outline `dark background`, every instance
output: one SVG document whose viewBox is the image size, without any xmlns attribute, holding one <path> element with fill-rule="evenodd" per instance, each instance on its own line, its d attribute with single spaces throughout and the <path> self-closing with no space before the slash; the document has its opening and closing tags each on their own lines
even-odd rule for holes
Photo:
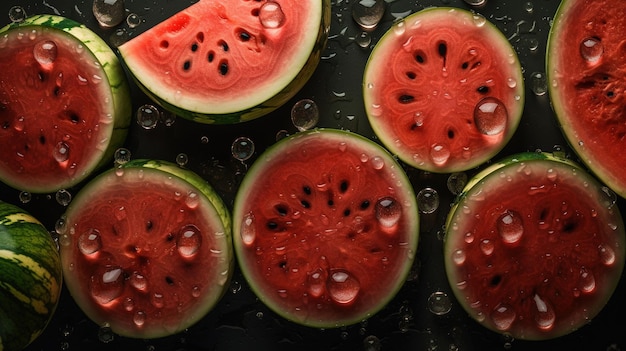
<svg viewBox="0 0 626 351">
<path fill-rule="evenodd" d="M 44 333 L 27 350 L 252 350 L 376 350 L 366 348 L 368 341 L 375 340 L 383 350 L 593 350 L 606 351 L 626 350 L 626 287 L 623 279 L 608 305 L 597 317 L 579 331 L 554 340 L 539 342 L 516 340 L 488 331 L 468 317 L 454 299 L 446 280 L 441 252 L 444 220 L 453 197 L 446 187 L 447 175 L 435 175 L 405 167 L 417 193 L 423 187 L 437 189 L 442 203 L 434 214 L 422 215 L 419 250 L 412 275 L 394 300 L 379 313 L 365 322 L 344 328 L 320 330 L 303 327 L 281 319 L 261 304 L 251 292 L 240 273 L 236 272 L 228 292 L 217 307 L 198 323 L 182 333 L 158 340 L 136 340 L 110 334 L 86 318 L 64 289 L 56 315 Z M 333 0 L 330 38 L 321 63 L 309 82 L 293 100 L 267 117 L 232 126 L 202 125 L 178 118 L 171 127 L 160 123 L 155 129 L 145 130 L 133 121 L 125 147 L 131 151 L 133 158 L 154 158 L 174 161 L 179 153 L 185 153 L 190 161 L 186 166 L 211 182 L 230 207 L 244 171 L 266 147 L 274 143 L 278 131 L 297 132 L 290 119 L 290 107 L 301 98 L 312 98 L 321 110 L 318 126 L 351 130 L 377 141 L 365 116 L 361 92 L 362 73 L 371 48 L 361 48 L 353 39 L 362 32 L 350 15 L 352 6 L 357 0 Z M 548 94 L 540 96 L 533 93 L 531 76 L 536 72 L 544 73 L 545 46 L 552 19 L 559 4 L 558 0 L 488 0 L 486 6 L 475 10 L 499 27 L 517 51 L 524 70 L 526 88 L 526 105 L 521 123 L 511 142 L 496 158 L 522 151 L 560 151 L 576 160 L 562 137 L 549 103 Z M 9 7 L 21 5 L 28 15 L 44 13 L 59 14 L 86 24 L 108 41 L 117 28 L 135 35 L 191 3 L 187 0 L 168 0 L 154 1 L 126 0 L 127 13 L 136 13 L 144 21 L 133 30 L 124 22 L 114 29 L 104 30 L 98 27 L 91 10 L 92 1 L 18 0 L 3 0 L 0 10 L 0 26 L 9 23 Z M 0 184 L 0 199 L 18 205 L 34 214 L 51 231 L 65 208 L 55 200 L 55 194 L 34 195 L 29 203 L 19 202 L 19 191 Z M 470 9 L 462 0 L 430 0 L 418 1 L 396 0 L 387 2 L 385 15 L 378 28 L 371 33 L 373 46 L 392 23 L 396 14 L 413 12 L 429 6 L 451 6 Z M 256 146 L 256 153 L 244 164 L 231 158 L 231 142 L 241 136 L 250 137 Z M 436 291 L 446 292 L 453 302 L 451 312 L 439 317 L 428 311 L 427 302 L 429 295 Z M 133 86 L 134 109 L 150 101 Z M 78 186 L 67 190 L 74 195 L 80 190 Z M 465 173 L 470 177 L 483 167 Z M 618 206 L 626 208 L 622 199 L 618 199 Z"/>
</svg>

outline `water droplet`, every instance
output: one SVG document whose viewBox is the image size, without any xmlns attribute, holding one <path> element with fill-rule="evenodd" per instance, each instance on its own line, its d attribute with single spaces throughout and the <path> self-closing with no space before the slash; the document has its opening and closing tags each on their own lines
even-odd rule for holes
<svg viewBox="0 0 626 351">
<path fill-rule="evenodd" d="M 420 212 L 427 214 L 435 212 L 438 209 L 440 201 L 439 200 L 439 194 L 435 189 L 427 187 L 419 191 L 417 195 L 417 199 L 418 205 Z"/>
<path fill-rule="evenodd" d="M 355 37 L 355 41 L 360 47 L 365 48 L 366 48 L 371 44 L 372 40 L 371 35 L 367 32 L 361 32 Z"/>
<path fill-rule="evenodd" d="M 466 259 L 466 255 L 464 251 L 462 249 L 458 249 L 453 252 L 453 256 L 452 258 L 454 263 L 458 265 L 462 265 L 464 264 Z"/>
<path fill-rule="evenodd" d="M 56 59 L 58 51 L 57 46 L 55 42 L 50 40 L 42 40 L 34 45 L 33 50 L 33 54 L 36 61 L 44 68 L 49 69 L 52 65 Z"/>
<path fill-rule="evenodd" d="M 477 105 L 474 112 L 474 121 L 477 128 L 482 134 L 489 135 L 496 135 L 502 133 L 506 127 L 508 119 L 508 111 L 501 101 L 494 97 L 485 97 Z"/>
<path fill-rule="evenodd" d="M 18 196 L 21 203 L 25 203 L 23 204 L 30 202 L 32 198 L 31 192 L 21 191 Z"/>
<path fill-rule="evenodd" d="M 124 28 L 118 28 L 110 35 L 109 40 L 112 46 L 117 47 L 118 47 L 125 43 L 129 40 L 130 36 L 126 29 Z"/>
<path fill-rule="evenodd" d="M 159 292 L 154 292 L 150 297 L 150 301 L 152 305 L 156 308 L 163 308 L 164 304 L 164 298 L 163 294 Z"/>
<path fill-rule="evenodd" d="M 449 149 L 447 146 L 439 144 L 434 144 L 430 151 L 430 157 L 434 164 L 440 166 L 442 166 L 446 164 L 451 154 Z"/>
<path fill-rule="evenodd" d="M 176 163 L 177 163 L 179 167 L 183 167 L 187 165 L 188 161 L 188 157 L 187 154 L 183 153 L 179 153 L 176 157 Z"/>
<path fill-rule="evenodd" d="M 134 322 L 136 326 L 140 327 L 143 326 L 146 320 L 146 316 L 145 312 L 141 311 L 137 311 L 134 315 L 133 318 L 133 322 Z"/>
<path fill-rule="evenodd" d="M 595 37 L 588 37 L 583 40 L 580 45 L 580 53 L 583 59 L 587 61 L 590 64 L 594 64 L 598 62 L 603 55 L 604 49 L 602 44 L 599 38 Z"/>
<path fill-rule="evenodd" d="M 547 330 L 551 329 L 554 325 L 556 318 L 555 312 L 550 304 L 539 296 L 540 295 L 535 294 L 533 298 L 536 307 L 535 314 L 535 321 L 538 327 L 543 330 Z"/>
<path fill-rule="evenodd" d="M 101 327 L 98 330 L 98 337 L 99 341 L 106 344 L 111 342 L 115 339 L 115 335 L 110 326 L 106 325 Z"/>
<path fill-rule="evenodd" d="M 327 289 L 332 300 L 339 304 L 345 305 L 346 304 L 350 304 L 355 301 L 360 291 L 360 283 L 353 275 L 346 271 L 338 269 L 331 271 L 327 284 Z"/>
<path fill-rule="evenodd" d="M 368 335 L 370 336 L 365 337 L 363 341 L 364 351 L 380 351 L 382 348 L 382 344 L 380 340 L 377 336 L 373 335 Z"/>
<path fill-rule="evenodd" d="M 378 221 L 381 226 L 385 229 L 391 229 L 395 227 L 400 220 L 402 213 L 402 207 L 398 201 L 391 197 L 385 197 L 378 200 L 375 207 L 375 214 Z"/>
<path fill-rule="evenodd" d="M 466 3 L 470 5 L 475 7 L 479 7 L 484 6 L 487 2 L 487 0 L 464 0 Z"/>
<path fill-rule="evenodd" d="M 277 2 L 272 1 L 268 1 L 262 5 L 259 11 L 259 19 L 263 27 L 270 29 L 274 29 L 278 28 L 282 26 L 285 20 L 285 15 L 281 7 Z"/>
<path fill-rule="evenodd" d="M 590 293 L 594 291 L 596 287 L 596 283 L 595 278 L 592 272 L 585 267 L 581 267 L 579 274 L 579 281 L 578 285 L 580 289 L 583 293 Z"/>
<path fill-rule="evenodd" d="M 131 151 L 125 148 L 119 148 L 115 151 L 114 156 L 114 161 L 116 165 L 121 165 L 125 164 L 131 160 Z"/>
<path fill-rule="evenodd" d="M 491 316 L 492 321 L 498 330 L 503 331 L 510 329 L 517 316 L 515 311 L 509 306 L 505 304 L 500 304 L 492 311 Z"/>
<path fill-rule="evenodd" d="M 241 238 L 245 246 L 251 246 L 255 242 L 256 236 L 256 230 L 254 224 L 254 216 L 250 213 L 243 217 L 244 218 L 241 224 Z"/>
<path fill-rule="evenodd" d="M 202 144 L 207 144 L 209 143 L 209 139 L 208 136 L 202 136 L 200 140 Z"/>
<path fill-rule="evenodd" d="M 482 239 L 479 245 L 481 250 L 483 253 L 484 254 L 488 256 L 492 254 L 494 252 L 495 246 L 493 242 L 491 240 L 487 239 Z"/>
<path fill-rule="evenodd" d="M 601 189 L 602 193 L 601 194 L 602 199 L 601 200 L 603 204 L 607 209 L 611 209 L 615 204 L 617 200 L 617 196 L 616 193 L 606 186 L 602 186 Z"/>
<path fill-rule="evenodd" d="M 194 286 L 192 289 L 192 297 L 198 298 L 201 294 L 201 288 L 198 286 Z"/>
<path fill-rule="evenodd" d="M 539 72 L 534 72 L 531 76 L 531 88 L 535 95 L 540 96 L 545 95 L 547 91 L 547 79 L 545 75 L 543 73 Z"/>
<path fill-rule="evenodd" d="M 234 140 L 231 146 L 231 152 L 233 157 L 239 161 L 243 161 L 247 160 L 252 157 L 255 151 L 255 144 L 250 138 L 246 137 L 239 137 Z"/>
<path fill-rule="evenodd" d="M 438 315 L 444 315 L 451 311 L 451 302 L 448 296 L 445 292 L 438 291 L 431 294 L 428 299 L 428 307 L 431 313 Z"/>
<path fill-rule="evenodd" d="M 305 131 L 310 129 L 316 126 L 319 121 L 319 110 L 317 104 L 313 100 L 307 99 L 302 99 L 294 104 L 291 110 L 291 119 L 294 126 L 300 131 Z"/>
<path fill-rule="evenodd" d="M 159 117 L 159 121 L 164 124 L 167 128 L 168 127 L 172 126 L 176 121 L 177 115 L 169 111 L 165 110 L 164 110 L 160 113 Z"/>
<path fill-rule="evenodd" d="M 86 255 L 90 255 L 95 253 L 99 251 L 102 247 L 102 243 L 100 233 L 97 229 L 92 228 L 80 235 L 78 241 L 78 247 L 81 252 Z"/>
<path fill-rule="evenodd" d="M 403 19 L 399 19 L 401 20 L 396 21 L 393 26 L 393 31 L 397 36 L 404 34 L 406 29 L 406 25 L 404 20 Z"/>
<path fill-rule="evenodd" d="M 142 22 L 142 20 L 140 16 L 135 13 L 130 13 L 126 18 L 126 22 L 129 28 L 133 29 L 140 25 Z"/>
<path fill-rule="evenodd" d="M 474 14 L 473 17 L 474 24 L 478 27 L 483 27 L 486 23 L 487 21 L 485 17 L 480 14 Z"/>
<path fill-rule="evenodd" d="M 373 168 L 379 170 L 383 168 L 385 163 L 383 158 L 379 156 L 375 156 L 370 159 Z"/>
<path fill-rule="evenodd" d="M 130 276 L 129 280 L 130 284 L 136 289 L 140 291 L 146 291 L 148 286 L 148 283 L 146 278 L 140 273 L 136 271 Z"/>
<path fill-rule="evenodd" d="M 530 1 L 528 1 L 524 3 L 524 8 L 527 13 L 532 13 L 534 9 L 534 6 L 532 2 Z"/>
<path fill-rule="evenodd" d="M 12 22 L 17 23 L 24 21 L 26 19 L 27 15 L 23 7 L 21 6 L 14 6 L 9 9 L 9 18 Z"/>
<path fill-rule="evenodd" d="M 124 288 L 124 275 L 122 269 L 117 266 L 106 266 L 97 271 L 95 275 L 91 275 L 89 287 L 92 297 L 100 304 L 107 304 L 121 296 Z"/>
<path fill-rule="evenodd" d="M 384 14 L 385 10 L 385 2 L 382 0 L 362 0 L 358 1 L 355 1 L 352 6 L 352 16 L 354 20 L 362 29 L 367 30 L 371 30 L 377 26 L 381 20 Z"/>
<path fill-rule="evenodd" d="M 94 16 L 100 25 L 105 28 L 110 28 L 115 26 L 122 22 L 126 16 L 125 11 L 125 6 L 123 0 L 94 0 L 93 3 L 92 9 Z"/>
<path fill-rule="evenodd" d="M 142 128 L 147 129 L 153 129 L 157 126 L 160 114 L 159 109 L 153 105 L 149 104 L 146 104 L 139 107 L 136 113 L 137 122 Z"/>
<path fill-rule="evenodd" d="M 64 189 L 61 189 L 56 192 L 55 197 L 57 203 L 63 206 L 68 206 L 72 199 L 72 195 L 68 190 Z"/>
<path fill-rule="evenodd" d="M 184 226 L 180 229 L 176 244 L 178 252 L 182 256 L 187 258 L 192 257 L 197 253 L 201 246 L 202 239 L 200 229 L 194 225 L 190 224 Z"/>
<path fill-rule="evenodd" d="M 524 232 L 523 222 L 521 217 L 516 211 L 508 210 L 507 212 L 501 215 L 497 223 L 498 232 L 505 243 L 509 244 L 513 244 L 519 242 Z"/>
<path fill-rule="evenodd" d="M 278 141 L 283 139 L 289 136 L 290 135 L 288 131 L 283 129 L 278 131 L 275 136 L 275 140 Z"/>
<path fill-rule="evenodd" d="M 614 264 L 616 260 L 616 256 L 614 250 L 610 247 L 606 245 L 600 244 L 598 247 L 599 254 L 601 260 L 604 265 L 610 266 Z"/>
<path fill-rule="evenodd" d="M 53 150 L 53 156 L 56 161 L 60 163 L 66 162 L 69 158 L 70 148 L 68 144 L 62 141 L 61 141 L 59 142 L 58 142 Z"/>
<path fill-rule="evenodd" d="M 316 298 L 322 296 L 324 292 L 324 278 L 323 271 L 320 267 L 308 276 L 308 287 L 309 285 L 308 291 L 311 296 Z"/>
<path fill-rule="evenodd" d="M 130 311 L 134 310 L 135 306 L 134 300 L 130 297 L 128 297 L 124 299 L 123 304 L 125 310 L 130 312 Z"/>
<path fill-rule="evenodd" d="M 459 173 L 454 173 L 450 174 L 447 180 L 447 185 L 448 189 L 453 195 L 457 195 L 461 193 L 467 183 L 468 178 L 466 173 L 462 172 L 457 172 Z"/>
</svg>

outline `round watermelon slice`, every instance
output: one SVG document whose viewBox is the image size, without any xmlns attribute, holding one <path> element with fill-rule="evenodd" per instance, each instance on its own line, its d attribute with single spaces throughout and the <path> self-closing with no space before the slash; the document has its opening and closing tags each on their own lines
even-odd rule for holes
<svg viewBox="0 0 626 351">
<path fill-rule="evenodd" d="M 392 27 L 375 46 L 366 65 L 363 84 L 365 108 L 370 122 L 376 134 L 389 150 L 410 166 L 433 172 L 448 173 L 466 170 L 483 163 L 500 151 L 513 135 L 521 118 L 524 102 L 523 78 L 519 61 L 514 50 L 500 31 L 483 17 L 461 9 L 445 8 L 428 8 L 407 17 Z"/>
<path fill-rule="evenodd" d="M 230 215 L 220 198 L 204 180 L 190 171 L 166 162 L 158 161 L 132 160 L 120 168 L 103 173 L 81 190 L 68 208 L 64 218 L 65 225 L 60 234 L 62 266 L 67 287 L 82 310 L 97 324 L 109 326 L 114 333 L 137 338 L 156 338 L 180 332 L 202 318 L 221 298 L 232 274 L 233 262 Z"/>
<path fill-rule="evenodd" d="M 112 160 L 113 153 L 125 140 L 131 115 L 131 105 L 128 86 L 124 72 L 116 56 L 103 40 L 83 25 L 63 17 L 51 15 L 40 15 L 0 28 L 0 181 L 20 190 L 36 193 L 52 192 L 60 189 L 72 187 L 87 177 L 98 167 Z"/>
<path fill-rule="evenodd" d="M 345 131 L 322 129 L 300 133 L 282 140 L 263 153 L 246 174 L 235 200 L 233 219 L 234 246 L 241 269 L 251 288 L 264 303 L 284 318 L 308 326 L 326 328 L 343 326 L 359 322 L 371 316 L 382 308 L 402 286 L 412 263 L 418 242 L 418 211 L 412 187 L 402 169 L 385 149 L 365 138 Z"/>
<path fill-rule="evenodd" d="M 200 1 L 119 47 L 123 60 L 144 92 L 165 108 L 178 115 L 203 123 L 235 123 L 263 116 L 287 102 L 308 80 L 317 66 L 327 38 L 330 22 L 330 0 L 287 1 L 283 0 L 244 1 L 200 0 Z"/>
<path fill-rule="evenodd" d="M 451 210 L 447 220 L 444 255 L 449 282 L 459 302 L 471 316 L 487 328 L 521 339 L 539 340 L 558 337 L 576 330 L 595 317 L 608 301 L 616 287 L 623 271 L 626 243 L 624 225 L 619 209 L 598 182 L 572 161 L 544 153 L 527 153 L 513 156 L 489 167 L 474 177 L 468 184 Z"/>
<path fill-rule="evenodd" d="M 626 106 L 624 99 L 626 86 L 626 47 L 624 43 L 624 34 L 626 30 L 626 3 L 600 0 L 590 1 L 568 0 L 560 3 L 548 40 L 547 59 L 547 75 L 550 83 L 549 88 L 552 105 L 565 136 L 581 160 L 605 183 L 623 197 L 626 197 L 626 166 L 619 151 L 626 147 L 626 125 L 624 121 Z"/>
</svg>

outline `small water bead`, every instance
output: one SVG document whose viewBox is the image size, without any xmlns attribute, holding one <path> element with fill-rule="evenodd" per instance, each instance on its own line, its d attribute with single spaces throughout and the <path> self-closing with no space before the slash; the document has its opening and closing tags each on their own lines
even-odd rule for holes
<svg viewBox="0 0 626 351">
<path fill-rule="evenodd" d="M 302 99 L 294 104 L 291 110 L 291 119 L 294 126 L 300 131 L 305 131 L 310 129 L 316 126 L 319 121 L 319 110 L 317 104 L 313 100 L 307 99 Z"/>
<path fill-rule="evenodd" d="M 364 351 L 380 351 L 382 348 L 382 343 L 378 337 L 374 335 L 370 335 L 366 337 L 365 337 L 363 341 Z"/>
<path fill-rule="evenodd" d="M 157 126 L 160 116 L 160 112 L 158 108 L 150 104 L 146 104 L 139 107 L 136 113 L 137 122 L 142 128 L 147 129 L 153 129 Z"/>
<path fill-rule="evenodd" d="M 381 20 L 385 12 L 385 1 L 381 0 L 361 0 L 353 3 L 351 10 L 354 21 L 364 30 L 371 30 L 377 26 Z"/>
<path fill-rule="evenodd" d="M 546 94 L 548 88 L 547 85 L 547 80 L 546 75 L 540 72 L 534 72 L 531 76 L 531 88 L 535 95 L 540 96 L 542 96 Z"/>
<path fill-rule="evenodd" d="M 55 160 L 60 163 L 66 162 L 69 158 L 70 150 L 70 148 L 68 144 L 62 141 L 61 141 L 56 144 L 54 149 L 53 150 L 53 155 L 52 155 Z"/>
<path fill-rule="evenodd" d="M 130 38 L 130 36 L 128 32 L 125 28 L 118 28 L 110 35 L 109 40 L 112 46 L 117 47 L 118 47 L 127 42 Z"/>
<path fill-rule="evenodd" d="M 497 329 L 501 331 L 505 331 L 509 329 L 512 325 L 517 317 L 516 313 L 513 308 L 505 304 L 500 304 L 492 311 L 491 315 L 491 319 Z"/>
<path fill-rule="evenodd" d="M 375 169 L 380 170 L 383 168 L 385 163 L 383 158 L 379 156 L 375 156 L 370 159 L 372 167 Z"/>
<path fill-rule="evenodd" d="M 244 218 L 241 224 L 241 231 L 240 235 L 243 242 L 245 246 L 251 246 L 255 242 L 256 238 L 256 230 L 254 224 L 254 216 L 250 213 L 243 217 Z"/>
<path fill-rule="evenodd" d="M 31 201 L 32 199 L 32 195 L 30 192 L 22 191 L 18 195 L 20 202 L 25 204 Z"/>
<path fill-rule="evenodd" d="M 524 232 L 524 228 L 522 218 L 516 211 L 509 210 L 505 213 L 501 215 L 497 223 L 497 228 L 498 232 L 505 243 L 509 244 L 513 244 L 518 242 L 522 237 Z"/>
<path fill-rule="evenodd" d="M 479 245 L 481 250 L 483 253 L 484 254 L 488 256 L 492 254 L 493 254 L 495 247 L 494 242 L 488 239 L 482 239 Z"/>
<path fill-rule="evenodd" d="M 603 55 L 604 49 L 602 44 L 599 38 L 595 37 L 588 37 L 583 40 L 580 45 L 580 53 L 583 59 L 587 61 L 590 64 L 594 64 L 598 62 Z"/>
<path fill-rule="evenodd" d="M 351 274 L 344 270 L 333 270 L 328 278 L 327 287 L 328 292 L 332 300 L 339 304 L 345 305 L 346 304 L 350 304 L 355 301 L 360 291 L 360 282 Z"/>
<path fill-rule="evenodd" d="M 468 179 L 467 174 L 463 172 L 459 172 L 455 173 L 451 173 L 447 179 L 447 188 L 453 195 L 457 195 L 461 193 L 467 183 Z"/>
<path fill-rule="evenodd" d="M 428 299 L 428 307 L 431 313 L 438 315 L 444 315 L 450 312 L 452 306 L 451 301 L 447 294 L 444 292 L 438 291 L 431 294 Z"/>
<path fill-rule="evenodd" d="M 108 343 L 112 342 L 115 338 L 115 335 L 110 326 L 106 325 L 101 327 L 100 327 L 98 331 L 98 338 L 100 342 L 104 343 Z"/>
<path fill-rule="evenodd" d="M 146 320 L 146 316 L 145 312 L 141 311 L 138 311 L 134 314 L 133 318 L 133 322 L 134 322 L 136 326 L 140 327 L 144 325 Z"/>
<path fill-rule="evenodd" d="M 101 26 L 105 28 L 110 28 L 116 26 L 122 22 L 126 16 L 125 9 L 124 0 L 94 0 L 92 8 L 93 14 L 96 19 Z"/>
<path fill-rule="evenodd" d="M 92 297 L 100 304 L 105 305 L 120 297 L 124 289 L 124 275 L 122 269 L 117 266 L 108 266 L 91 277 L 89 287 Z"/>
<path fill-rule="evenodd" d="M 120 165 L 121 165 L 125 164 L 131 160 L 131 151 L 125 148 L 119 148 L 115 151 L 114 156 L 114 160 L 115 164 Z"/>
<path fill-rule="evenodd" d="M 176 162 L 179 167 L 183 167 L 187 165 L 188 161 L 188 157 L 187 154 L 183 153 L 179 153 L 176 157 Z"/>
<path fill-rule="evenodd" d="M 598 247 L 600 258 L 603 264 L 607 266 L 610 266 L 614 264 L 616 260 L 616 255 L 613 249 L 610 247 L 606 245 L 600 244 Z"/>
<path fill-rule="evenodd" d="M 553 327 L 556 320 L 555 312 L 551 305 L 546 300 L 542 299 L 539 295 L 535 294 L 533 298 L 535 305 L 536 309 L 535 314 L 535 321 L 538 327 L 543 330 L 549 330 Z"/>
<path fill-rule="evenodd" d="M 194 286 L 192 289 L 192 294 L 191 292 L 192 297 L 197 298 L 201 296 L 202 289 L 198 286 Z"/>
<path fill-rule="evenodd" d="M 9 18 L 12 22 L 17 23 L 24 21 L 26 19 L 27 15 L 23 7 L 21 6 L 14 6 L 9 9 L 9 13 L 8 14 Z"/>
<path fill-rule="evenodd" d="M 100 233 L 97 229 L 92 228 L 80 235 L 78 241 L 78 247 L 81 252 L 85 255 L 91 255 L 97 252 L 101 249 L 102 243 Z"/>
<path fill-rule="evenodd" d="M 285 15 L 279 3 L 272 1 L 268 1 L 263 4 L 259 10 L 259 18 L 261 25 L 265 28 L 270 29 L 274 29 L 278 28 L 282 26 L 285 20 Z"/>
<path fill-rule="evenodd" d="M 591 271 L 585 267 L 581 267 L 579 274 L 579 279 L 578 286 L 581 292 L 586 293 L 591 293 L 595 291 L 596 285 L 595 277 Z"/>
<path fill-rule="evenodd" d="M 452 257 L 454 263 L 459 266 L 464 264 L 466 260 L 466 253 L 462 249 L 458 249 L 453 252 Z"/>
<path fill-rule="evenodd" d="M 142 22 L 142 20 L 140 16 L 135 13 L 130 13 L 126 18 L 126 22 L 129 28 L 133 29 L 139 26 Z"/>
<path fill-rule="evenodd" d="M 508 111 L 502 102 L 498 99 L 494 97 L 485 97 L 477 105 L 474 112 L 474 121 L 479 132 L 485 135 L 496 135 L 501 133 L 505 130 L 508 120 Z"/>
<path fill-rule="evenodd" d="M 169 111 L 165 110 L 164 110 L 160 113 L 159 117 L 159 121 L 164 124 L 167 128 L 168 127 L 172 126 L 176 121 L 177 117 L 177 115 Z"/>
<path fill-rule="evenodd" d="M 375 207 L 375 215 L 380 225 L 384 228 L 389 229 L 393 228 L 397 225 L 401 218 L 402 212 L 402 207 L 399 202 L 395 199 L 391 197 L 385 197 L 378 200 Z"/>
<path fill-rule="evenodd" d="M 534 4 L 530 1 L 526 1 L 524 5 L 524 8 L 527 13 L 533 13 L 534 9 Z"/>
<path fill-rule="evenodd" d="M 203 136 L 200 138 L 200 142 L 203 144 L 207 144 L 209 143 L 209 139 L 208 136 Z"/>
<path fill-rule="evenodd" d="M 245 161 L 252 157 L 255 151 L 255 144 L 250 138 L 241 136 L 234 140 L 231 146 L 231 153 L 234 158 L 240 161 Z"/>
<path fill-rule="evenodd" d="M 530 51 L 534 53 L 535 51 L 536 53 L 539 47 L 539 40 L 535 38 L 528 38 L 526 41 L 527 46 Z"/>
<path fill-rule="evenodd" d="M 309 275 L 307 280 L 308 286 L 308 291 L 311 296 L 316 298 L 322 296 L 325 290 L 324 288 L 323 275 L 323 269 L 319 268 Z"/>
<path fill-rule="evenodd" d="M 479 7 L 484 6 L 487 2 L 487 0 L 464 0 L 466 3 L 470 5 L 475 7 Z"/>
<path fill-rule="evenodd" d="M 55 42 L 50 40 L 43 40 L 36 43 L 33 48 L 33 55 L 36 61 L 44 68 L 49 69 L 57 58 L 58 50 L 57 46 Z"/>
<path fill-rule="evenodd" d="M 436 144 L 431 148 L 430 153 L 430 157 L 433 162 L 434 163 L 439 166 L 445 165 L 449 159 L 451 155 L 451 153 L 448 147 L 444 145 L 438 144 Z"/>
<path fill-rule="evenodd" d="M 419 191 L 417 195 L 417 199 L 418 205 L 420 212 L 427 214 L 435 212 L 438 208 L 440 203 L 439 196 L 438 192 L 435 189 L 427 187 Z"/>
<path fill-rule="evenodd" d="M 185 226 L 180 229 L 176 244 L 179 254 L 184 257 L 188 258 L 193 257 L 197 253 L 201 246 L 202 240 L 202 236 L 200 230 L 194 225 L 189 224 Z"/>
<path fill-rule="evenodd" d="M 369 47 L 372 41 L 371 35 L 367 32 L 361 32 L 355 37 L 355 41 L 360 47 L 365 48 Z"/>
<path fill-rule="evenodd" d="M 72 199 L 72 195 L 68 190 L 64 189 L 61 189 L 56 192 L 55 197 L 57 203 L 63 206 L 68 206 Z"/>
<path fill-rule="evenodd" d="M 146 277 L 139 272 L 135 271 L 130 277 L 129 279 L 129 283 L 136 289 L 140 291 L 146 291 L 148 287 L 148 283 Z"/>
<path fill-rule="evenodd" d="M 474 14 L 473 16 L 473 20 L 474 24 L 478 27 L 483 27 L 487 22 L 487 20 L 483 15 L 479 14 Z"/>
</svg>

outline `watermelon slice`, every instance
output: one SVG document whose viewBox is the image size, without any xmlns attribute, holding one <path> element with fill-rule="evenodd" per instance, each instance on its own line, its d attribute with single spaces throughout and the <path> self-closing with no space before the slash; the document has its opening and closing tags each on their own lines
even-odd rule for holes
<svg viewBox="0 0 626 351">
<path fill-rule="evenodd" d="M 330 22 L 330 0 L 287 1 L 283 0 L 241 1 L 200 0 L 200 1 L 119 47 L 123 60 L 144 92 L 165 108 L 178 115 L 203 123 L 234 123 L 248 120 L 265 115 L 283 104 L 296 94 L 310 77 L 318 64 L 327 39 Z"/>
<path fill-rule="evenodd" d="M 553 107 L 564 134 L 572 147 L 584 163 L 605 183 L 621 196 L 626 198 L 626 167 L 620 150 L 626 148 L 626 125 L 623 120 L 626 113 L 626 104 L 624 100 L 626 85 L 626 47 L 624 43 L 624 34 L 626 30 L 626 3 L 622 1 L 612 1 L 598 0 L 593 1 L 569 0 L 562 2 L 555 16 L 554 23 L 549 36 L 547 54 L 547 74 L 549 82 L 549 92 Z"/>
<path fill-rule="evenodd" d="M 377 43 L 368 60 L 364 75 L 363 88 L 365 108 L 373 129 L 385 146 L 403 161 L 417 168 L 433 172 L 448 173 L 467 170 L 483 163 L 500 151 L 513 135 L 521 118 L 524 102 L 523 78 L 519 61 L 514 50 L 500 31 L 483 17 L 465 10 L 449 8 L 428 8 L 407 17 L 392 27 Z"/>
<path fill-rule="evenodd" d="M 231 276 L 233 267 L 230 215 L 220 198 L 204 180 L 194 173 L 170 163 L 158 161 L 133 160 L 114 170 L 109 170 L 96 178 L 80 191 L 65 213 L 65 225 L 60 234 L 62 266 L 67 287 L 82 310 L 97 324 L 109 326 L 114 333 L 136 338 L 156 338 L 180 332 L 202 318 L 216 304 L 223 294 Z"/>
<path fill-rule="evenodd" d="M 327 328 L 353 324 L 368 318 L 385 306 L 402 286 L 413 261 L 418 241 L 418 215 L 416 201 L 412 187 L 402 169 L 386 150 L 367 139 L 349 132 L 327 129 L 320 129 L 300 133 L 282 140 L 263 153 L 246 174 L 235 200 L 233 219 L 234 246 L 241 269 L 251 288 L 264 303 L 284 318 L 307 326 Z"/>
<path fill-rule="evenodd" d="M 517 339 L 541 340 L 558 337 L 576 330 L 594 318 L 608 301 L 616 287 L 623 271 L 626 241 L 623 221 L 618 208 L 609 198 L 598 181 L 573 162 L 550 154 L 526 153 L 512 156 L 483 170 L 469 182 L 448 215 L 444 255 L 449 282 L 459 302 L 472 317 L 486 327 L 500 333 L 506 333 Z"/>
<path fill-rule="evenodd" d="M 63 17 L 51 15 L 38 15 L 0 29 L 0 151 L 0 181 L 20 190 L 36 193 L 43 193 L 71 187 L 82 181 L 98 167 L 112 160 L 113 153 L 125 140 L 131 115 L 129 89 L 124 72 L 116 56 L 103 40 L 85 26 Z"/>
</svg>

